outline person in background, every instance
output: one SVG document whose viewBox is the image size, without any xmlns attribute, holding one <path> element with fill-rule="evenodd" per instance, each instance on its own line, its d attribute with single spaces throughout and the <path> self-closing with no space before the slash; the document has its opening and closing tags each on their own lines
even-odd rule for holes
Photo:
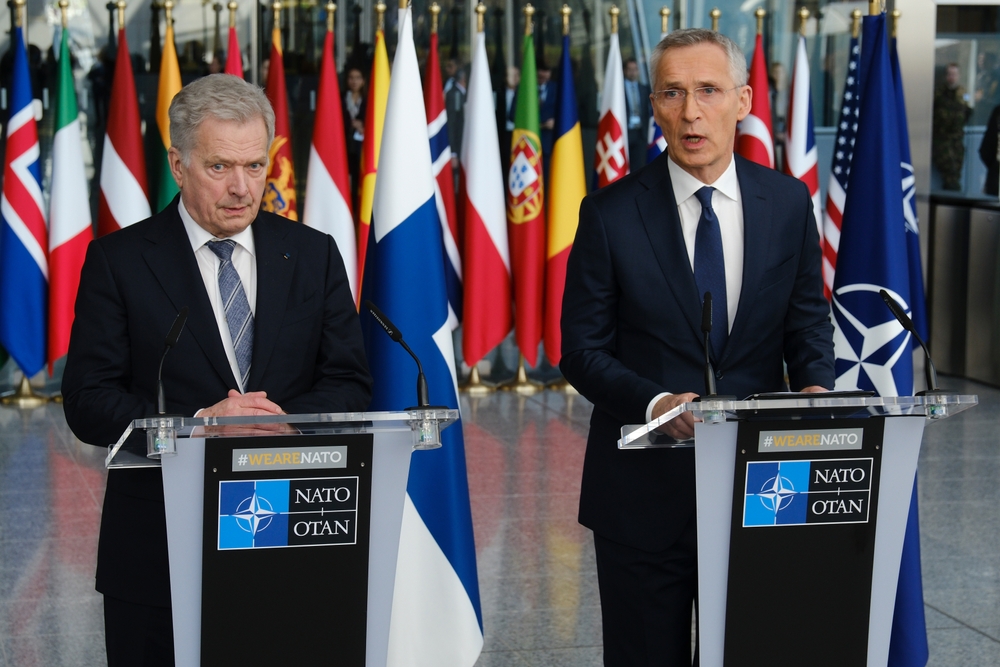
<svg viewBox="0 0 1000 667">
<path fill-rule="evenodd" d="M 456 176 L 458 175 L 464 124 L 464 111 L 467 92 L 467 68 L 458 66 L 457 60 L 449 59 L 446 66 L 446 72 L 452 65 L 456 67 L 453 74 L 449 79 L 450 87 L 446 84 L 444 88 L 444 92 L 448 129 L 448 138 L 452 153 L 452 167 Z"/>
<path fill-rule="evenodd" d="M 1000 147 L 1000 111 L 1000 105 L 994 107 L 987 123 L 986 129 L 979 147 L 979 155 L 982 162 L 988 168 L 983 188 L 983 193 L 997 197 L 1000 192 L 1000 156 L 997 151 Z"/>
<path fill-rule="evenodd" d="M 646 163 L 647 133 L 651 111 L 649 99 L 651 87 L 639 81 L 639 68 L 636 58 L 630 57 L 624 63 L 625 94 L 628 132 L 630 169 L 635 170 Z"/>
<path fill-rule="evenodd" d="M 961 191 L 961 179 L 964 160 L 964 128 L 973 111 L 967 106 L 965 91 L 960 85 L 960 70 L 957 63 L 951 63 L 947 66 L 945 79 L 935 92 L 933 104 L 932 148 L 932 161 L 940 176 L 943 190 Z"/>
<path fill-rule="evenodd" d="M 361 67 L 354 65 L 348 65 L 346 73 L 346 89 L 343 96 L 343 111 L 342 115 L 344 120 L 348 165 L 351 182 L 352 209 L 357 217 L 359 212 L 358 203 L 360 180 L 360 163 L 365 129 L 364 125 L 366 112 L 365 77 Z"/>
<path fill-rule="evenodd" d="M 557 92 L 555 83 L 552 79 L 552 71 L 544 60 L 538 59 L 536 72 L 538 91 L 540 140 L 543 156 L 543 170 L 547 179 L 549 165 L 554 139 L 553 135 Z"/>
</svg>

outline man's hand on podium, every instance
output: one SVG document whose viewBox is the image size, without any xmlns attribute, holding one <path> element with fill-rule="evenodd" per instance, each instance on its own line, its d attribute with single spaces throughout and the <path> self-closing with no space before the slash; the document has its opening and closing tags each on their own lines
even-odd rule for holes
<svg viewBox="0 0 1000 667">
<path fill-rule="evenodd" d="M 812 386 L 806 387 L 801 390 L 801 393 L 825 393 L 830 391 L 829 389 L 819 386 Z"/>
<path fill-rule="evenodd" d="M 266 392 L 262 391 L 243 394 L 231 389 L 228 394 L 227 398 L 209 407 L 198 411 L 195 416 L 202 417 L 243 416 L 266 415 L 272 414 L 277 415 L 286 414 L 279 406 L 266 398 Z"/>
<path fill-rule="evenodd" d="M 658 427 L 657 431 L 665 434 L 677 440 L 685 440 L 694 436 L 694 417 L 689 411 Z M 653 408 L 651 416 L 655 419 L 681 404 L 693 401 L 699 395 L 691 392 L 680 394 L 671 394 L 660 399 Z"/>
</svg>

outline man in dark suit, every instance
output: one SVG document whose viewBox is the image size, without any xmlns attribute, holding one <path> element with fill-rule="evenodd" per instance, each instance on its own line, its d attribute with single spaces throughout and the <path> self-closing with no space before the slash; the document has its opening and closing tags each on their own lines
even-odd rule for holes
<svg viewBox="0 0 1000 667">
<path fill-rule="evenodd" d="M 640 166 L 646 165 L 646 156 L 648 139 L 646 130 L 649 126 L 650 106 L 650 86 L 639 82 L 639 67 L 635 58 L 630 58 L 625 61 L 623 73 L 624 77 L 629 149 L 630 171 L 637 171 Z"/>
<path fill-rule="evenodd" d="M 92 242 L 83 268 L 63 385 L 66 420 L 80 440 L 103 447 L 116 441 L 131 420 L 156 413 L 157 371 L 167 332 L 181 308 L 191 309 L 186 327 L 162 370 L 168 414 L 209 416 L 361 411 L 370 403 L 371 387 L 356 310 L 340 253 L 331 237 L 259 209 L 267 172 L 268 148 L 274 136 L 274 113 L 261 90 L 235 77 L 214 74 L 190 84 L 175 96 L 170 109 L 171 132 L 170 165 L 181 194 L 158 215 Z M 103 593 L 109 665 L 173 665 L 170 597 L 162 482 L 159 468 L 109 471 L 98 552 L 97 589 Z"/>
<path fill-rule="evenodd" d="M 569 260 L 562 315 L 563 355 L 560 367 L 566 378 L 594 405 L 581 485 L 580 522 L 593 529 L 602 606 L 605 665 L 691 665 L 691 618 L 696 569 L 694 458 L 691 448 L 621 451 L 616 447 L 621 425 L 644 423 L 693 398 L 703 385 L 704 356 L 700 326 L 703 293 L 713 292 L 713 356 L 719 393 L 745 396 L 751 393 L 784 389 L 783 359 L 793 390 L 820 391 L 834 386 L 832 328 L 822 288 L 818 234 L 808 191 L 801 182 L 733 156 L 736 123 L 750 111 L 751 97 L 744 56 L 730 39 L 705 29 L 672 32 L 653 51 L 654 115 L 667 141 L 667 152 L 641 170 L 583 199 L 577 236 Z M 688 413 L 664 425 L 663 431 L 679 440 L 693 436 L 693 420 Z"/>
</svg>

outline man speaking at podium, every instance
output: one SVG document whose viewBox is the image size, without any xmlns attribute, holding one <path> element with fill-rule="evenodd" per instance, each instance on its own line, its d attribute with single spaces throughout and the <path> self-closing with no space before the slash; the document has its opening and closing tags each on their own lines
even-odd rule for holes
<svg viewBox="0 0 1000 667">
<path fill-rule="evenodd" d="M 262 90 L 236 77 L 222 74 L 205 77 L 183 88 L 171 102 L 169 164 L 181 193 L 160 214 L 90 243 L 82 274 L 63 385 L 66 420 L 82 441 L 102 446 L 114 443 L 132 420 L 156 414 L 157 374 L 166 335 L 182 308 L 190 311 L 184 331 L 163 365 L 167 414 L 214 416 L 362 411 L 370 404 L 371 386 L 356 309 L 339 251 L 331 237 L 259 209 L 265 185 L 269 147 L 274 137 L 274 113 Z M 158 468 L 109 471 L 98 554 L 97 590 L 103 593 L 109 665 L 173 665 L 173 650 L 162 478 Z"/>
<path fill-rule="evenodd" d="M 783 359 L 793 390 L 818 391 L 834 387 L 834 360 L 829 307 L 823 295 L 818 233 L 809 193 L 803 183 L 733 155 L 736 126 L 752 107 L 745 57 L 733 41 L 715 32 L 696 29 L 676 31 L 660 42 L 651 55 L 653 114 L 667 141 L 666 153 L 639 171 L 585 198 L 569 263 L 562 315 L 563 355 L 560 367 L 567 380 L 594 404 L 581 487 L 580 521 L 594 532 L 603 619 L 605 665 L 691 665 L 691 615 L 696 583 L 696 534 L 693 449 L 617 450 L 621 425 L 644 423 L 695 397 L 704 385 L 705 356 L 702 330 L 702 294 L 713 293 L 711 348 L 719 393 L 744 397 L 752 393 L 785 389 Z M 693 419 L 687 413 L 662 427 L 668 435 L 681 439 L 693 436 Z"/>
</svg>

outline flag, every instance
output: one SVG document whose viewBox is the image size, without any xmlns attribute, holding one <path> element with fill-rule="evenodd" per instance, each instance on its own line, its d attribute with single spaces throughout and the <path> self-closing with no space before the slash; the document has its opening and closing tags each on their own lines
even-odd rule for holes
<svg viewBox="0 0 1000 667">
<path fill-rule="evenodd" d="M 61 40 L 56 91 L 55 120 L 55 132 L 52 151 L 52 169 L 49 218 L 49 295 L 48 366 L 50 377 L 53 373 L 55 361 L 67 353 L 81 273 L 88 246 L 93 237 L 89 207 L 79 205 L 90 198 L 82 151 L 82 139 L 68 41 L 68 31 L 64 27 Z"/>
<path fill-rule="evenodd" d="M 390 73 L 383 30 L 376 30 L 374 52 L 371 74 L 368 83 L 368 97 L 366 101 L 366 108 L 360 170 L 361 180 L 360 210 L 358 232 L 358 272 L 359 280 L 358 295 L 363 287 L 373 205 L 380 151 L 390 80 Z"/>
<path fill-rule="evenodd" d="M 840 117 L 834 145 L 834 157 L 828 184 L 823 221 L 823 263 L 822 268 L 825 294 L 829 300 L 832 295 L 840 238 L 842 219 L 852 158 L 854 150 L 860 99 L 860 69 L 861 49 L 857 37 L 852 37 L 850 45 L 850 55 L 842 99 Z"/>
<path fill-rule="evenodd" d="M 900 150 L 902 174 L 902 186 L 904 201 L 904 218 L 906 222 L 906 235 L 910 282 L 910 304 L 912 312 L 911 318 L 918 333 L 924 341 L 928 341 L 929 333 L 924 290 L 921 258 L 914 172 L 910 150 L 907 118 L 902 80 L 895 37 L 891 41 L 890 59 L 892 70 L 897 112 L 899 121 L 897 125 L 900 138 Z M 918 341 L 914 340 L 912 344 L 919 347 Z"/>
<path fill-rule="evenodd" d="M 98 235 L 104 235 L 144 219 L 150 216 L 149 192 L 139 110 L 134 77 L 124 27 L 119 30 L 117 55 L 102 155 L 98 215 Z"/>
<path fill-rule="evenodd" d="M 280 27 L 276 21 L 273 29 L 268 74 L 265 91 L 274 110 L 275 118 L 275 136 L 269 150 L 268 174 L 261 203 L 261 208 L 293 220 L 298 220 L 291 138 L 288 110 L 288 100 L 284 69 Z"/>
<path fill-rule="evenodd" d="M 595 180 L 597 189 L 603 187 L 629 173 L 629 163 L 627 133 L 625 128 L 626 110 L 623 70 L 618 33 L 614 31 L 610 36 L 608 57 L 604 79 L 604 88 L 602 92 L 595 153 Z"/>
<path fill-rule="evenodd" d="M 174 33 L 168 10 L 163 52 L 161 58 L 158 88 L 156 119 L 161 142 L 152 142 L 155 153 L 152 160 L 156 167 L 156 212 L 162 211 L 173 199 L 178 194 L 179 190 L 170 170 L 167 154 L 171 145 L 170 134 L 169 108 L 173 98 L 182 87 L 180 72 L 174 40 Z"/>
<path fill-rule="evenodd" d="M 38 134 L 33 108 L 31 83 L 22 29 L 16 26 L 13 31 L 13 63 L 8 101 L 10 114 L 8 119 L 3 188 L 0 198 L 0 343 L 28 378 L 34 376 L 46 363 L 46 323 L 48 280 L 48 237 L 42 198 Z"/>
<path fill-rule="evenodd" d="M 358 280 L 357 269 L 357 246 L 349 186 L 349 178 L 340 93 L 333 50 L 334 32 L 328 29 L 325 38 L 318 87 L 316 112 L 306 186 L 303 220 L 305 224 L 331 235 L 335 240 L 344 264 L 353 295 L 357 295 Z"/>
<path fill-rule="evenodd" d="M 511 277 L 504 184 L 497 126 L 495 120 L 484 32 L 478 32 L 475 41 L 465 109 L 465 123 L 461 151 L 463 228 L 465 269 L 464 284 L 463 356 L 468 366 L 473 366 L 504 339 L 512 328 L 511 295 Z"/>
<path fill-rule="evenodd" d="M 435 197 L 439 218 L 442 224 L 445 254 L 445 273 L 449 303 L 456 315 L 457 321 L 461 322 L 463 316 L 462 289 L 462 265 L 459 248 L 459 239 L 454 187 L 454 176 L 451 163 L 452 153 L 449 143 L 446 110 L 441 79 L 438 49 L 438 34 L 435 30 L 430 36 L 423 95 L 426 109 L 432 161 L 435 178 Z"/>
<path fill-rule="evenodd" d="M 805 37 L 799 36 L 790 94 L 790 100 L 787 118 L 787 138 L 785 168 L 786 173 L 804 182 L 808 187 L 812 200 L 819 236 L 823 238 L 822 219 L 822 210 L 820 206 L 817 151 L 814 133 L 813 113 L 811 97 L 809 65 L 806 54 Z"/>
<path fill-rule="evenodd" d="M 663 136 L 661 128 L 655 123 L 655 118 L 651 116 L 649 120 L 649 125 L 648 130 L 647 163 L 651 162 L 666 150 L 666 141 Z"/>
<path fill-rule="evenodd" d="M 507 215 L 510 239 L 515 310 L 515 335 L 517 344 L 528 365 L 535 366 L 538 359 L 537 351 L 542 338 L 542 328 L 545 255 L 545 232 L 542 155 L 539 134 L 539 102 L 533 38 L 529 33 L 523 41 L 522 75 L 517 94 L 507 197 Z"/>
<path fill-rule="evenodd" d="M 582 135 L 577 112 L 577 102 L 572 73 L 569 35 L 564 34 L 555 109 L 554 142 L 551 156 L 548 213 L 548 245 L 547 249 L 544 336 L 546 357 L 553 366 L 558 366 L 561 356 L 561 313 L 566 274 L 566 265 L 578 225 L 580 205 L 586 194 L 586 178 L 583 161 Z"/>
<path fill-rule="evenodd" d="M 392 319 L 423 364 L 432 404 L 458 408 L 451 329 L 453 317 L 447 301 L 442 232 L 436 207 L 431 155 L 409 10 L 401 23 L 386 111 L 380 170 L 374 195 L 374 216 L 363 285 L 364 298 L 372 300 Z M 472 667 L 484 644 L 462 428 L 460 420 L 441 432 L 442 448 L 413 453 L 404 505 L 395 583 L 387 666 Z M 371 410 L 401 410 L 415 403 L 413 360 L 366 314 L 362 319 L 366 349 L 375 386 Z"/>
<path fill-rule="evenodd" d="M 229 28 L 227 56 L 224 73 L 234 75 L 243 78 L 244 74 L 242 64 L 242 57 L 236 27 L 231 24 Z"/>
<path fill-rule="evenodd" d="M 752 62 L 749 74 L 749 84 L 752 90 L 752 105 L 749 114 L 740 122 L 736 143 L 736 153 L 756 163 L 773 169 L 775 164 L 767 66 L 763 51 L 762 35 L 757 34 Z M 808 133 L 814 147 L 815 143 L 812 139 L 812 115 L 810 106 Z M 808 95 L 809 87 L 807 83 L 804 89 Z M 812 170 L 816 171 L 814 155 Z M 816 180 L 818 193 L 818 174 Z"/>
</svg>

